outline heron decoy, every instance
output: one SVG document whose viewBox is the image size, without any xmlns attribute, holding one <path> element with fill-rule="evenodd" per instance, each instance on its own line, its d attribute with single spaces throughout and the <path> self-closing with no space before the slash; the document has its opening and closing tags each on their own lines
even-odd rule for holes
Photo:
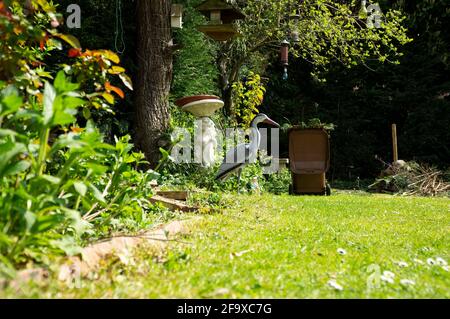
<svg viewBox="0 0 450 319">
<path fill-rule="evenodd" d="M 276 127 L 280 127 L 280 125 L 272 120 L 267 115 L 260 113 L 253 120 L 250 127 L 251 131 L 250 136 L 250 143 L 244 143 L 240 144 L 235 148 L 231 150 L 227 153 L 223 163 L 220 168 L 216 176 L 216 180 L 224 180 L 231 176 L 233 173 L 238 172 L 238 192 L 240 189 L 240 184 L 242 169 L 247 165 L 255 161 L 256 160 L 261 141 L 261 135 L 257 126 L 262 123 L 268 124 Z"/>
</svg>

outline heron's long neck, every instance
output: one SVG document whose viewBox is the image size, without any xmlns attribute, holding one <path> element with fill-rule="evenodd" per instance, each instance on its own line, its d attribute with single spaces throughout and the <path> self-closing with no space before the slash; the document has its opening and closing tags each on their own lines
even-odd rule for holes
<svg viewBox="0 0 450 319">
<path fill-rule="evenodd" d="M 253 150 L 258 150 L 260 146 L 261 140 L 261 135 L 258 128 L 257 124 L 252 124 L 251 128 L 250 139 L 250 149 Z"/>
</svg>

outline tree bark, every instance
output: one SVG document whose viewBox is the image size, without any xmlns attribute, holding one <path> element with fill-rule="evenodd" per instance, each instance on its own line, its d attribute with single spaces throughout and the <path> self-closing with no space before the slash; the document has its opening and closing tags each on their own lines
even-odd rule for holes
<svg viewBox="0 0 450 319">
<path fill-rule="evenodd" d="M 239 71 L 242 65 L 240 61 L 230 65 L 229 64 L 224 56 L 219 56 L 218 61 L 219 68 L 220 72 L 220 76 L 219 81 L 221 88 L 221 95 L 225 105 L 224 104 L 225 114 L 228 116 L 235 117 L 235 112 L 233 102 L 233 84 L 239 80 Z"/>
<path fill-rule="evenodd" d="M 167 144 L 162 138 L 169 128 L 170 123 L 169 96 L 172 78 L 173 66 L 171 23 L 171 0 L 137 0 L 138 36 L 137 55 L 139 68 L 137 72 L 136 101 L 137 144 L 144 153 L 152 166 L 156 165 L 160 157 L 159 148 Z"/>
<path fill-rule="evenodd" d="M 222 89 L 221 96 L 222 94 L 222 99 L 224 102 L 224 106 L 225 114 L 230 117 L 235 118 L 234 110 L 233 95 L 232 97 L 233 90 L 232 86 L 226 86 L 226 87 Z"/>
</svg>

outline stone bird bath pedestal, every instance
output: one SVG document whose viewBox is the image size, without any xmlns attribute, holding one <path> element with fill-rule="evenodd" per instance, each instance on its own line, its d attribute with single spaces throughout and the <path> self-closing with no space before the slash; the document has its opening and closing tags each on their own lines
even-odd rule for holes
<svg viewBox="0 0 450 319">
<path fill-rule="evenodd" d="M 196 121 L 195 140 L 195 158 L 196 162 L 200 162 L 203 167 L 211 167 L 216 162 L 217 136 L 215 124 L 210 118 L 215 112 L 224 107 L 224 102 L 219 97 L 210 95 L 199 95 L 195 96 L 185 97 L 176 101 L 175 104 L 183 110 L 192 114 L 199 120 Z"/>
</svg>

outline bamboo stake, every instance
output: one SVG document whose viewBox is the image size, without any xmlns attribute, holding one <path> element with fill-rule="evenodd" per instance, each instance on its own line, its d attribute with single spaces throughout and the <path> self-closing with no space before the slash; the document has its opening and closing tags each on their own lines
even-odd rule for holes
<svg viewBox="0 0 450 319">
<path fill-rule="evenodd" d="M 397 131 L 397 129 L 396 124 L 392 124 L 392 133 L 393 145 L 394 163 L 398 161 L 399 160 L 398 149 Z"/>
</svg>

